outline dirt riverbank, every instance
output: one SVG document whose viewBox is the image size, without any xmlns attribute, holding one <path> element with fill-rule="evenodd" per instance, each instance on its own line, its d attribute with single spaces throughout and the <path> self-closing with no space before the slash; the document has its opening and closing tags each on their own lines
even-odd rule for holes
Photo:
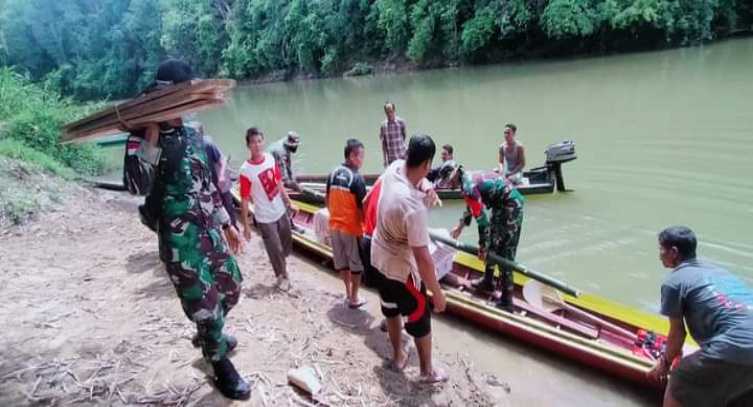
<svg viewBox="0 0 753 407">
<path fill-rule="evenodd" d="M 8 227 L 0 231 L 0 295 L 3 299 L 0 316 L 5 331 L 0 338 L 0 405 L 62 405 L 76 402 L 93 405 L 230 405 L 207 382 L 208 367 L 189 341 L 195 330 L 185 317 L 156 253 L 156 237 L 139 223 L 134 213 L 139 200 L 125 194 L 75 187 L 56 209 L 42 213 L 22 227 Z M 245 278 L 242 299 L 227 320 L 227 330 L 238 338 L 239 346 L 232 358 L 238 368 L 253 385 L 253 396 L 248 405 L 262 406 L 277 405 L 510 405 L 509 388 L 503 379 L 473 367 L 472 361 L 465 354 L 444 352 L 435 346 L 436 357 L 451 376 L 451 382 L 438 386 L 423 386 L 416 381 L 418 370 L 415 352 L 404 376 L 385 367 L 389 352 L 386 334 L 378 330 L 377 298 L 368 292 L 369 308 L 361 312 L 344 308 L 338 282 L 317 269 L 316 265 L 294 256 L 290 260 L 294 290 L 287 295 L 272 288 L 272 273 L 259 239 L 255 236 L 238 259 Z M 295 391 L 285 380 L 288 369 L 308 365 L 315 369 L 325 389 L 315 401 Z"/>
</svg>

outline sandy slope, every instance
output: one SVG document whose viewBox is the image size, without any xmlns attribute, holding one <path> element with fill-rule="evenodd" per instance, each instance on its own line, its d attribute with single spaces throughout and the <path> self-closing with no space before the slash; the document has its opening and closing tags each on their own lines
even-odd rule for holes
<svg viewBox="0 0 753 407">
<path fill-rule="evenodd" d="M 138 199 L 122 194 L 76 187 L 76 191 L 57 211 L 44 214 L 26 227 L 0 230 L 0 322 L 4 330 L 0 338 L 0 405 L 32 405 L 67 404 L 74 401 L 95 405 L 149 404 L 182 405 L 229 405 L 206 381 L 207 367 L 190 343 L 193 328 L 180 309 L 179 303 L 158 259 L 155 236 L 140 224 L 134 214 Z M 286 382 L 287 369 L 308 364 L 318 371 L 325 388 L 317 399 L 326 405 L 511 405 L 509 387 L 500 379 L 472 367 L 466 356 L 435 349 L 436 357 L 451 374 L 451 382 L 430 388 L 416 383 L 418 370 L 415 352 L 405 376 L 386 369 L 385 361 L 389 354 L 386 335 L 378 330 L 377 298 L 367 292 L 370 303 L 366 311 L 352 311 L 342 306 L 341 285 L 314 265 L 295 257 L 289 259 L 294 290 L 288 295 L 271 288 L 272 271 L 256 236 L 238 259 L 245 278 L 242 300 L 229 316 L 227 327 L 241 343 L 231 358 L 239 369 L 253 384 L 254 394 L 248 405 L 312 405 L 316 402 L 294 391 Z"/>
</svg>

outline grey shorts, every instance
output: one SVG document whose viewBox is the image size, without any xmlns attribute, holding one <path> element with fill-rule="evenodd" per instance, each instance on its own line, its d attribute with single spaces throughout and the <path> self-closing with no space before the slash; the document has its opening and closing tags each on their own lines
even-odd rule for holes
<svg viewBox="0 0 753 407">
<path fill-rule="evenodd" d="M 706 357 L 697 352 L 682 358 L 678 366 L 671 373 L 669 384 L 673 397 L 685 407 L 700 406 L 726 406 L 753 388 L 753 366 L 741 365 Z"/>
<path fill-rule="evenodd" d="M 355 236 L 336 230 L 331 230 L 330 236 L 333 252 L 333 258 L 335 270 L 339 271 L 349 269 L 351 273 L 362 273 L 363 267 L 359 249 L 359 238 Z"/>
</svg>

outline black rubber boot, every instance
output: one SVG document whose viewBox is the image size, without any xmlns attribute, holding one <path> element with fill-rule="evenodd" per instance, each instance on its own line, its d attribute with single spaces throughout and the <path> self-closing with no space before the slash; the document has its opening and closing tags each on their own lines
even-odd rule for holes
<svg viewBox="0 0 753 407">
<path fill-rule="evenodd" d="M 215 376 L 214 383 L 219 392 L 229 399 L 238 400 L 249 400 L 251 393 L 250 385 L 239 375 L 231 361 L 226 358 L 224 358 L 217 362 L 212 362 Z"/>
<path fill-rule="evenodd" d="M 472 282 L 472 286 L 475 290 L 480 291 L 489 292 L 493 292 L 495 289 L 493 282 L 494 274 L 494 267 L 487 265 L 483 277 Z"/>
<path fill-rule="evenodd" d="M 500 287 L 501 295 L 496 305 L 500 309 L 510 312 L 514 311 L 513 303 L 514 285 L 513 279 L 512 270 L 508 269 L 502 269 L 499 284 L 500 282 Z"/>
<path fill-rule="evenodd" d="M 500 297 L 500 298 L 495 305 L 497 308 L 508 312 L 513 313 L 514 312 L 514 308 L 512 300 L 512 298 L 505 299 L 504 297 Z"/>
<path fill-rule="evenodd" d="M 237 339 L 233 336 L 229 335 L 224 335 L 227 343 L 227 351 L 228 353 L 233 351 L 236 347 L 238 343 Z M 198 348 L 200 347 L 199 338 L 198 339 L 198 334 L 195 334 L 191 340 L 193 347 Z"/>
</svg>

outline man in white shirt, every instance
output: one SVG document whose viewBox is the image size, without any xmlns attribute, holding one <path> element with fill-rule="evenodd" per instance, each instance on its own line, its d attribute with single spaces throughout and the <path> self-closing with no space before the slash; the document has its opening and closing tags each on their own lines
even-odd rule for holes
<svg viewBox="0 0 753 407">
<path fill-rule="evenodd" d="M 240 184 L 241 206 L 241 220 L 244 227 L 244 236 L 246 240 L 250 240 L 251 234 L 248 216 L 248 202 L 254 203 L 254 217 L 276 277 L 278 287 L 285 291 L 291 287 L 286 268 L 286 257 L 291 253 L 292 243 L 291 224 L 286 215 L 288 208 L 292 208 L 289 197 L 283 185 L 281 170 L 278 164 L 270 153 L 264 153 L 264 135 L 257 127 L 247 129 L 246 142 L 250 152 L 250 158 L 241 165 L 239 180 Z"/>
<path fill-rule="evenodd" d="M 376 229 L 372 240 L 371 263 L 379 272 L 375 273 L 381 302 L 382 313 L 387 319 L 388 332 L 393 349 L 393 367 L 399 370 L 404 369 L 409 356 L 402 346 L 401 332 L 403 324 L 400 315 L 406 317 L 405 329 L 415 340 L 420 362 L 421 380 L 427 383 L 447 381 L 447 374 L 432 366 L 430 316 L 431 309 L 426 289 L 431 290 L 434 310 L 441 313 L 445 308 L 446 300 L 437 280 L 434 264 L 429 250 L 428 215 L 424 199 L 426 195 L 418 187 L 431 168 L 431 164 L 437 148 L 429 136 L 419 135 L 410 138 L 406 161 L 399 160 L 391 164 L 382 176 L 382 183 L 377 212 Z"/>
</svg>

